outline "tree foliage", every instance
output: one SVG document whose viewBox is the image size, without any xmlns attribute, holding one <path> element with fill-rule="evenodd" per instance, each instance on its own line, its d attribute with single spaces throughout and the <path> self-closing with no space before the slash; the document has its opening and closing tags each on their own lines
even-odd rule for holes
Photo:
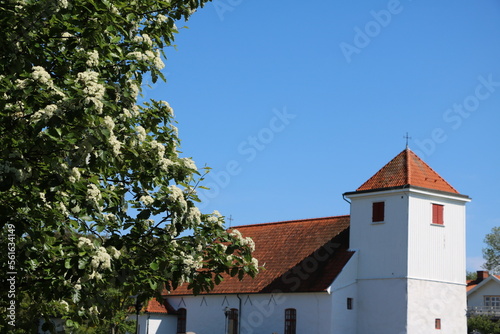
<svg viewBox="0 0 500 334">
<path fill-rule="evenodd" d="M 500 227 L 494 227 L 491 232 L 492 233 L 487 234 L 484 241 L 487 247 L 483 249 L 483 254 L 485 261 L 484 268 L 488 270 L 494 274 L 500 274 Z"/>
<path fill-rule="evenodd" d="M 496 322 L 485 316 L 472 316 L 474 317 L 469 317 L 467 322 L 468 324 L 468 334 L 475 334 L 479 332 L 481 334 L 500 334 L 500 324 L 498 321 Z"/>
<path fill-rule="evenodd" d="M 105 317 L 106 299 L 101 293 L 113 288 L 123 296 L 137 295 L 144 299 L 154 297 L 185 282 L 197 293 L 210 290 L 223 273 L 240 276 L 257 274 L 257 261 L 251 257 L 253 242 L 236 232 L 228 233 L 224 227 L 224 219 L 218 212 L 203 214 L 196 208 L 196 187 L 202 176 L 191 159 L 179 155 L 179 139 L 172 109 L 167 102 L 151 100 L 138 104 L 144 77 L 150 77 L 154 83 L 161 77 L 165 47 L 171 46 L 176 32 L 175 21 L 186 19 L 208 0 L 0 0 L 0 165 L 0 210 L 1 244 L 5 247 L 0 254 L 3 273 L 11 273 L 10 286 L 2 291 L 0 329 L 10 326 L 7 307 L 14 303 L 18 315 L 22 310 L 21 295 L 33 301 L 45 301 L 35 307 L 41 318 L 57 309 L 70 326 Z"/>
</svg>

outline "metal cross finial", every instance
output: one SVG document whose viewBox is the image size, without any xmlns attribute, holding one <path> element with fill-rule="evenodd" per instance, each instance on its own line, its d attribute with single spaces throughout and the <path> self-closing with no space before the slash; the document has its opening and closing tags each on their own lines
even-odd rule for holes
<svg viewBox="0 0 500 334">
<path fill-rule="evenodd" d="M 409 139 L 413 138 L 411 136 L 410 138 L 407 131 L 406 134 L 403 138 L 407 139 L 406 140 L 406 148 L 408 148 L 409 144 Z"/>
<path fill-rule="evenodd" d="M 226 219 L 229 221 L 229 227 L 231 227 L 232 222 L 234 219 L 233 220 L 232 215 L 230 215 L 229 218 Z"/>
</svg>

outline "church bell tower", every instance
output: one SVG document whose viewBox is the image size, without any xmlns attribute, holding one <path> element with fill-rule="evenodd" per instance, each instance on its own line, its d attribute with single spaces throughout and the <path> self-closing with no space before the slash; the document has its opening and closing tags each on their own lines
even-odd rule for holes
<svg viewBox="0 0 500 334">
<path fill-rule="evenodd" d="M 381 334 L 428 334 L 432 333 L 449 334 L 466 334 L 465 243 L 465 204 L 470 201 L 469 197 L 461 194 L 407 147 L 355 191 L 343 194 L 351 201 L 350 247 L 358 253 L 357 296 L 357 318 L 358 333 Z"/>
</svg>

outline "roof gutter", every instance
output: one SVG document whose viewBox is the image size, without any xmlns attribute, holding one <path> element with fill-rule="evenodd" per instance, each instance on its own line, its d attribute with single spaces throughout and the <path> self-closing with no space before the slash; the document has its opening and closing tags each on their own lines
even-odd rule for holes
<svg viewBox="0 0 500 334">
<path fill-rule="evenodd" d="M 343 200 L 350 204 L 352 203 L 350 201 L 346 199 L 345 195 L 347 193 L 344 193 L 343 195 L 342 193 Z"/>
</svg>

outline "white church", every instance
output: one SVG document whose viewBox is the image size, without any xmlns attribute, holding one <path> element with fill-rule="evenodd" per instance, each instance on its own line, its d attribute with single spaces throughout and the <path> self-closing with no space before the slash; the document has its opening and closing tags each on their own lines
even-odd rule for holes
<svg viewBox="0 0 500 334">
<path fill-rule="evenodd" d="M 252 237 L 257 246 L 254 255 L 265 268 L 255 279 L 246 278 L 242 281 L 228 277 L 210 293 L 194 296 L 183 286 L 165 296 L 164 305 L 150 301 L 139 318 L 139 332 L 143 334 L 174 334 L 185 333 L 208 334 L 429 334 L 466 334 L 465 229 L 466 218 L 465 205 L 471 198 L 461 194 L 408 148 L 399 154 L 357 189 L 343 194 L 350 203 L 350 215 L 269 223 L 235 227 L 246 237 Z"/>
</svg>

